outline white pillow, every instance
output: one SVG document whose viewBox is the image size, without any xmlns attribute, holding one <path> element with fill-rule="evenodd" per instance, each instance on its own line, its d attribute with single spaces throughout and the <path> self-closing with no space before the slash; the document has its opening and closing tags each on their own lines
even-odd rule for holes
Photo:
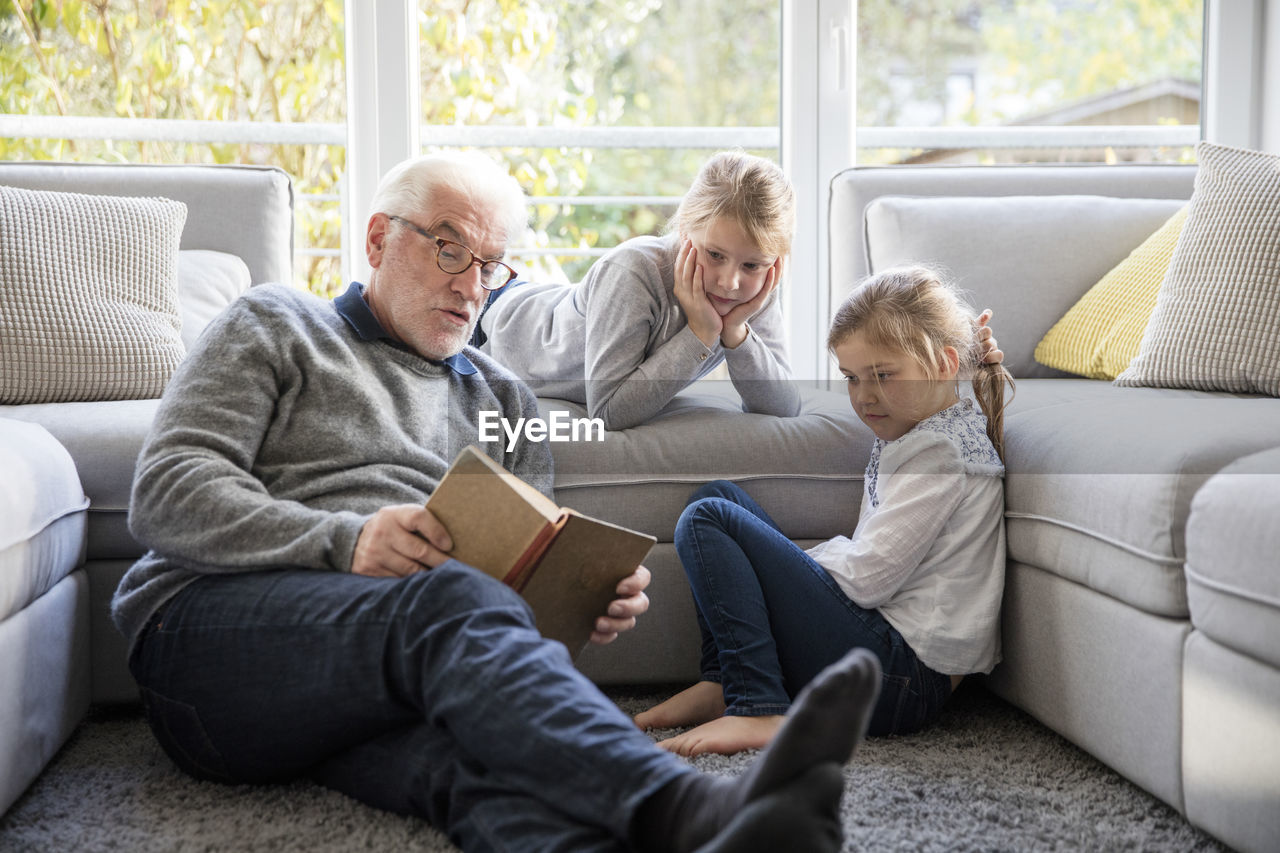
<svg viewBox="0 0 1280 853">
<path fill-rule="evenodd" d="M 185 351 L 179 331 L 176 272 L 177 250 L 187 211 L 185 204 L 165 199 L 90 195 L 0 187 L 0 404 L 158 398 Z"/>
<path fill-rule="evenodd" d="M 1280 156 L 1201 142 L 1197 149 L 1199 164 L 1188 216 L 1135 359 L 1115 380 L 1117 385 L 1174 387 L 1280 396 Z"/>
<path fill-rule="evenodd" d="M 213 319 L 251 286 L 251 274 L 245 262 L 237 255 L 211 250 L 183 250 L 178 253 L 178 297 L 182 319 L 181 338 L 187 350 L 191 350 L 196 340 L 208 324 Z"/>
</svg>

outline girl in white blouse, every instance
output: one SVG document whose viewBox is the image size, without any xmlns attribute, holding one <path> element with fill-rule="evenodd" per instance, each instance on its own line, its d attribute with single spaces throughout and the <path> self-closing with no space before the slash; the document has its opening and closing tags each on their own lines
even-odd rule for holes
<svg viewBox="0 0 1280 853">
<path fill-rule="evenodd" d="M 872 734 L 907 733 L 931 723 L 964 674 L 990 671 L 1000 658 L 998 623 L 1004 575 L 1002 427 L 1008 374 L 999 363 L 985 363 L 980 320 L 936 272 L 920 266 L 888 270 L 863 282 L 837 312 L 826 342 L 845 377 L 854 411 L 876 436 L 866 473 L 860 517 L 851 537 L 840 536 L 806 551 L 789 541 L 760 507 L 737 486 L 721 480 L 698 489 L 677 524 L 676 545 L 692 587 L 702 635 L 701 681 L 635 718 L 641 728 L 696 727 L 661 744 L 684 755 L 762 747 L 772 738 L 797 692 L 821 670 L 854 647 L 866 647 L 878 656 L 885 676 L 869 729 Z M 961 376 L 972 376 L 974 401 L 960 395 Z"/>
</svg>

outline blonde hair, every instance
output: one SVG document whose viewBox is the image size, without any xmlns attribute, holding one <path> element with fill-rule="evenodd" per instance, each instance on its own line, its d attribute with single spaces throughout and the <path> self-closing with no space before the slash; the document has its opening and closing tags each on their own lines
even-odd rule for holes
<svg viewBox="0 0 1280 853">
<path fill-rule="evenodd" d="M 518 182 L 499 164 L 484 154 L 471 151 L 447 150 L 406 159 L 390 169 L 381 181 L 370 204 L 370 214 L 383 213 L 390 215 L 411 216 L 430 209 L 437 193 L 443 190 L 458 192 L 494 211 L 499 218 L 499 224 L 508 244 L 521 237 L 528 223 L 529 211 L 526 197 Z"/>
<path fill-rule="evenodd" d="M 974 395 L 987 419 L 987 434 L 1000 457 L 1004 458 L 1003 415 L 1006 405 L 1005 384 L 1014 389 L 1013 379 L 1001 364 L 983 364 L 977 339 L 977 314 L 938 270 L 926 266 L 915 265 L 891 268 L 863 280 L 836 312 L 827 339 L 828 350 L 833 350 L 855 332 L 864 334 L 869 344 L 902 352 L 916 362 L 929 378 L 938 379 L 946 347 L 953 347 L 959 355 L 959 376 L 971 376 Z"/>
<path fill-rule="evenodd" d="M 752 243 L 764 252 L 782 257 L 790 253 L 796 218 L 796 203 L 794 187 L 778 165 L 768 160 L 740 151 L 725 151 L 712 156 L 702 167 L 669 223 L 667 230 L 686 234 L 706 228 L 714 220 L 726 218 L 736 223 Z"/>
</svg>

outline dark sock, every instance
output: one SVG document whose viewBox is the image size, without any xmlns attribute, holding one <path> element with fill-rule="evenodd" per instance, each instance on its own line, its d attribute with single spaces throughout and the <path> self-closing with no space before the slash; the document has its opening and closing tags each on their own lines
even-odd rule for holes
<svg viewBox="0 0 1280 853">
<path fill-rule="evenodd" d="M 823 670 L 802 690 L 790 709 L 785 724 L 746 775 L 746 799 L 750 801 L 818 764 L 829 761 L 842 765 L 848 761 L 865 735 L 880 690 L 881 668 L 877 657 L 867 649 L 857 648 Z"/>
<path fill-rule="evenodd" d="M 789 792 L 785 801 L 792 804 L 797 796 L 812 795 L 813 781 L 792 791 L 790 784 L 818 766 L 829 764 L 839 767 L 847 762 L 864 735 L 879 691 L 881 669 L 875 656 L 863 649 L 856 649 L 824 670 L 797 697 L 780 732 L 746 774 L 740 777 L 718 777 L 696 773 L 682 774 L 645 801 L 633 819 L 633 838 L 638 850 L 683 853 L 712 842 L 745 807 L 771 794 Z M 805 814 L 810 817 L 838 808 L 839 790 L 833 803 L 817 804 Z"/>
<path fill-rule="evenodd" d="M 812 768 L 777 790 L 752 801 L 711 841 L 697 849 L 696 853 L 777 853 L 781 851 L 804 851 L 808 853 L 838 853 L 842 845 L 842 827 L 839 807 L 843 789 L 843 771 L 840 765 L 829 762 Z"/>
</svg>

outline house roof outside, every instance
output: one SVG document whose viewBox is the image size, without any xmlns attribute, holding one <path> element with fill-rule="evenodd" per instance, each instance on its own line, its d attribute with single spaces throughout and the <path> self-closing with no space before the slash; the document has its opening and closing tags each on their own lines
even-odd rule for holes
<svg viewBox="0 0 1280 853">
<path fill-rule="evenodd" d="M 1199 123 L 1201 92 L 1200 82 L 1178 78 L 1162 78 L 1144 84 L 1115 90 L 1021 117 L 1003 125 L 1013 127 L 1052 126 L 1124 126 L 1165 124 L 1194 125 Z M 968 148 L 926 150 L 898 161 L 905 164 L 1008 162 L 1142 162 L 1168 159 L 1168 155 L 1149 149 L 1115 148 L 1100 146 L 1095 148 L 1023 148 L 988 150 Z"/>
</svg>

